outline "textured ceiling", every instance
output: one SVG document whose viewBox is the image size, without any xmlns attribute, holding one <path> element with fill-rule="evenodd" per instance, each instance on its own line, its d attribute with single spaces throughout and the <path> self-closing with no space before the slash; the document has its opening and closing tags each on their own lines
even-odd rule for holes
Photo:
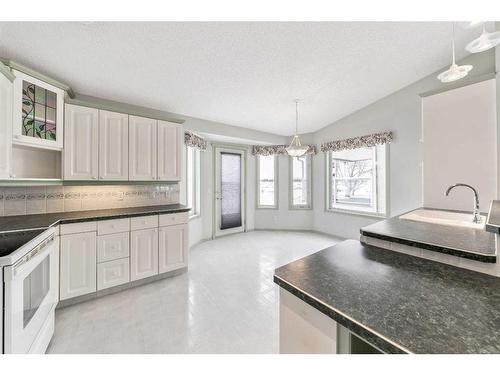
<svg viewBox="0 0 500 375">
<path fill-rule="evenodd" d="M 103 23 L 0 23 L 0 55 L 20 62 L 69 84 L 76 92 L 283 135 L 291 135 L 294 130 L 294 98 L 301 98 L 299 133 L 315 131 L 449 64 L 451 23 L 330 22 L 326 23 Z M 481 31 L 457 28 L 457 44 L 459 57 L 464 56 L 463 46 Z"/>
</svg>

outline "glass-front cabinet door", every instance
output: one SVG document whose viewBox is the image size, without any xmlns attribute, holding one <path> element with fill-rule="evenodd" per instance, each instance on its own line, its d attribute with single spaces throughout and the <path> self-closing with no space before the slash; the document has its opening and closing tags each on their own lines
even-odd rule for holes
<svg viewBox="0 0 500 375">
<path fill-rule="evenodd" d="M 63 145 L 63 121 L 64 91 L 56 87 L 18 71 L 14 70 L 16 78 L 14 82 L 13 125 L 13 143 L 22 145 L 52 149 L 62 149 Z"/>
</svg>

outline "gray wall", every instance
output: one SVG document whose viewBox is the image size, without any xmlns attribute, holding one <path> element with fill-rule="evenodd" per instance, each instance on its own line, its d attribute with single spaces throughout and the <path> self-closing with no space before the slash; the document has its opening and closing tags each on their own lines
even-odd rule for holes
<svg viewBox="0 0 500 375">
<path fill-rule="evenodd" d="M 420 94 L 440 91 L 444 89 L 454 88 L 456 84 L 449 84 L 445 86 L 436 79 L 436 72 L 346 117 L 327 126 L 314 134 L 314 142 L 318 144 L 332 140 L 364 135 L 380 131 L 390 130 L 394 131 L 394 139 L 389 148 L 389 161 L 388 181 L 389 187 L 388 216 L 393 216 L 418 207 L 422 206 L 422 145 L 420 141 L 422 119 Z M 378 220 L 370 217 L 348 214 L 325 212 L 325 154 L 319 154 L 314 159 L 314 196 L 315 200 L 313 224 L 314 229 L 320 231 L 347 238 L 359 238 L 359 229 Z M 483 53 L 469 56 L 462 61 L 475 66 L 468 78 L 461 80 L 460 84 L 477 81 L 479 77 L 490 76 L 495 70 L 495 56 L 494 51 L 488 51 Z"/>
</svg>

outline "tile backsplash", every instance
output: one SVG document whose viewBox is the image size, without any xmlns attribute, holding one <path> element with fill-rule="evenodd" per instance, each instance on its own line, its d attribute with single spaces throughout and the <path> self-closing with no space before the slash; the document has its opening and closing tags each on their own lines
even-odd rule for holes
<svg viewBox="0 0 500 375">
<path fill-rule="evenodd" d="M 20 215 L 72 211 L 130 207 L 169 204 L 179 203 L 179 184 L 120 185 L 63 186 L 29 187 L 0 187 L 0 216 Z"/>
</svg>

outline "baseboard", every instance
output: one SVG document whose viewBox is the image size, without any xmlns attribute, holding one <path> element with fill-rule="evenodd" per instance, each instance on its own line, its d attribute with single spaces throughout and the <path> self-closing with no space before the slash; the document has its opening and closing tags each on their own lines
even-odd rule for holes
<svg viewBox="0 0 500 375">
<path fill-rule="evenodd" d="M 124 284 L 76 297 L 75 297 L 60 301 L 57 306 L 56 309 L 64 308 L 72 305 L 87 301 L 102 297 L 108 295 L 113 294 L 129 289 L 154 282 L 160 280 L 167 278 L 173 277 L 183 273 L 187 271 L 187 266 L 179 269 L 167 272 L 142 279 L 134 281 L 129 282 Z"/>
</svg>

